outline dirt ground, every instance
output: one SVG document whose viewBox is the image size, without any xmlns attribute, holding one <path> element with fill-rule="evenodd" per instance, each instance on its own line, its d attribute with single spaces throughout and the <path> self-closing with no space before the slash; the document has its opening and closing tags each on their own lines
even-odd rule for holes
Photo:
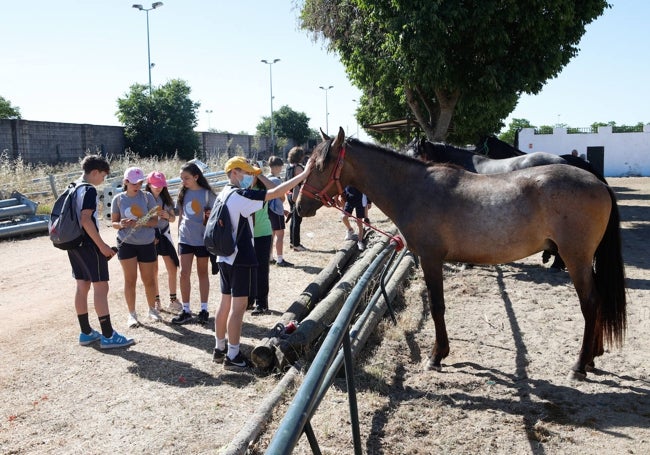
<svg viewBox="0 0 650 455">
<path fill-rule="evenodd" d="M 628 291 L 628 330 L 623 348 L 605 352 L 585 381 L 575 382 L 567 376 L 578 352 L 584 323 L 571 281 L 566 272 L 551 272 L 536 255 L 509 264 L 468 268 L 454 263 L 445 267 L 446 317 L 452 350 L 440 373 L 424 369 L 435 336 L 420 270 L 416 270 L 400 304 L 397 327 L 385 321 L 356 368 L 362 446 L 368 454 L 491 453 L 650 453 L 650 253 L 650 178 L 618 178 L 609 180 L 619 196 Z M 175 326 L 168 323 L 148 323 L 137 329 L 126 329 L 126 306 L 123 300 L 122 275 L 118 260 L 111 261 L 111 312 L 115 327 L 138 341 L 129 349 L 104 350 L 77 345 L 78 327 L 72 303 L 74 288 L 65 254 L 53 248 L 45 236 L 0 242 L 0 312 L 0 364 L 0 453 L 214 453 L 236 434 L 280 378 L 274 375 L 261 376 L 229 372 L 210 360 L 214 341 L 213 332 L 199 325 Z M 259 317 L 245 316 L 243 348 L 248 353 L 341 245 L 343 231 L 337 212 L 322 208 L 315 218 L 303 221 L 303 242 L 309 252 L 285 252 L 294 269 L 271 267 L 271 315 Z M 342 380 L 331 389 L 311 421 L 323 454 L 353 453 L 347 398 Z M 285 401 L 251 452 L 263 453 L 288 405 Z M 211 315 L 218 296 L 218 280 L 212 279 Z M 137 308 L 146 315 L 143 289 L 139 286 Z M 386 227 L 388 221 L 374 208 L 370 218 Z M 293 453 L 312 453 L 304 437 Z M 166 277 L 161 274 L 161 295 L 167 294 Z M 197 287 L 194 283 L 192 306 L 197 309 Z M 114 231 L 103 227 L 105 238 L 114 239 Z M 98 325 L 91 305 L 91 324 Z"/>
</svg>

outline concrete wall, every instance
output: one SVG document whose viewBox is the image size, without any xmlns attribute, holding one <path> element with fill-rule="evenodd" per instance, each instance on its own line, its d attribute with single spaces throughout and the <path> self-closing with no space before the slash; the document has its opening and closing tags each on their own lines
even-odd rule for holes
<svg viewBox="0 0 650 455">
<path fill-rule="evenodd" d="M 650 124 L 646 124 L 641 132 L 614 133 L 611 126 L 599 127 L 597 133 L 586 133 L 568 134 L 566 128 L 555 128 L 552 134 L 535 134 L 535 130 L 531 128 L 522 129 L 519 133 L 519 149 L 527 153 L 541 151 L 559 155 L 570 154 L 573 149 L 577 150 L 579 154 L 587 154 L 587 147 L 604 146 L 604 177 L 641 176 L 650 176 Z"/>
<path fill-rule="evenodd" d="M 88 153 L 100 153 L 106 156 L 119 156 L 124 154 L 125 148 L 124 128 L 119 126 L 107 126 L 21 120 L 0 119 L 0 152 L 12 159 L 20 158 L 27 163 L 42 163 L 53 164 L 63 162 L 76 162 Z M 198 154 L 201 159 L 210 160 L 224 154 L 228 156 L 243 154 L 248 157 L 256 159 L 267 159 L 270 153 L 270 138 L 236 134 L 203 132 L 199 133 L 203 155 Z M 292 144 L 290 140 L 280 153 L 284 156 Z"/>
</svg>

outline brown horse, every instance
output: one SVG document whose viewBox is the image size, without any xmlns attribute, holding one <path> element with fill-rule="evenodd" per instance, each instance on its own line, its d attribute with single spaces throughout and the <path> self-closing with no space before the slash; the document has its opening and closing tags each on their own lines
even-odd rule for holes
<svg viewBox="0 0 650 455">
<path fill-rule="evenodd" d="M 587 369 L 594 367 L 594 357 L 604 354 L 604 342 L 621 346 L 626 328 L 626 301 L 618 209 L 613 191 L 589 172 L 567 165 L 551 165 L 524 169 L 497 175 L 480 175 L 449 165 L 430 165 L 387 149 L 345 137 L 342 128 L 334 140 L 323 135 L 324 141 L 315 148 L 312 157 L 316 162 L 300 193 L 296 206 L 301 216 L 311 217 L 322 204 L 330 205 L 345 185 L 352 185 L 366 194 L 399 228 L 410 250 L 419 255 L 429 294 L 431 312 L 435 325 L 436 339 L 429 362 L 430 368 L 441 369 L 441 360 L 449 354 L 449 342 L 444 318 L 443 261 L 491 264 L 506 263 L 523 258 L 547 248 L 553 241 L 564 259 L 578 295 L 585 324 L 580 354 L 572 370 L 575 378 L 585 378 Z"/>
</svg>

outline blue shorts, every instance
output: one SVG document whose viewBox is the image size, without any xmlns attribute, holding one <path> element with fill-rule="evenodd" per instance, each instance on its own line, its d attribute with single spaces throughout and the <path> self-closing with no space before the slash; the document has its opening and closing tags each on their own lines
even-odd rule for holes
<svg viewBox="0 0 650 455">
<path fill-rule="evenodd" d="M 72 267 L 72 275 L 76 280 L 80 280 L 93 282 L 98 282 L 109 281 L 108 259 L 100 253 L 98 249 L 92 241 L 88 241 L 89 243 L 68 251 L 69 260 Z"/>
<path fill-rule="evenodd" d="M 221 294 L 229 294 L 233 297 L 242 297 L 253 296 L 256 291 L 256 281 L 257 267 L 243 266 L 232 266 L 225 262 L 218 262 L 220 276 Z"/>
<path fill-rule="evenodd" d="M 209 253 L 205 247 L 206 246 L 194 246 L 182 243 L 179 243 L 178 248 L 180 255 L 187 254 L 192 254 L 198 258 L 209 257 Z"/>
<path fill-rule="evenodd" d="M 284 215 L 279 215 L 273 212 L 269 211 L 269 218 L 273 232 L 274 231 L 284 230 L 286 227 Z"/>
<path fill-rule="evenodd" d="M 144 263 L 153 262 L 157 261 L 157 256 L 156 247 L 154 242 L 143 245 L 137 245 L 126 243 L 118 243 L 118 259 L 123 260 L 137 258 L 137 261 Z"/>
</svg>

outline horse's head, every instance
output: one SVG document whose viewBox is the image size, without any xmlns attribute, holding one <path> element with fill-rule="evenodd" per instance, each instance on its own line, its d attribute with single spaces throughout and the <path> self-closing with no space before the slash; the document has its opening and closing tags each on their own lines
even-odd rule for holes
<svg viewBox="0 0 650 455">
<path fill-rule="evenodd" d="M 299 216 L 306 217 L 314 216 L 317 210 L 323 205 L 332 205 L 335 197 L 343 192 L 339 179 L 343 163 L 343 153 L 345 138 L 344 132 L 341 127 L 336 138 L 332 139 L 321 131 L 323 141 L 314 148 L 310 159 L 315 160 L 310 174 L 303 184 L 296 204 Z"/>
</svg>

